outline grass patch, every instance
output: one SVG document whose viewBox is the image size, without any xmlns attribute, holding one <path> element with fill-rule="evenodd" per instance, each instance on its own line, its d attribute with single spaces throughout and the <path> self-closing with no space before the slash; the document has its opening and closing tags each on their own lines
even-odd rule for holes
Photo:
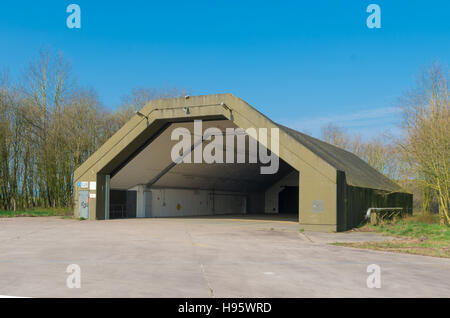
<svg viewBox="0 0 450 318">
<path fill-rule="evenodd" d="M 377 250 L 397 252 L 450 258 L 450 227 L 439 225 L 439 221 L 437 215 L 424 216 L 420 215 L 416 215 L 388 223 L 377 225 L 371 225 L 367 224 L 355 230 L 362 231 L 377 232 L 386 235 L 393 236 L 400 239 L 391 241 L 377 242 L 345 243 L 337 243 L 337 245 L 373 249 Z"/>
<path fill-rule="evenodd" d="M 69 218 L 73 215 L 73 211 L 69 208 L 32 208 L 34 209 L 29 209 L 17 211 L 6 211 L 0 210 L 0 218 L 11 217 L 30 217 L 51 216 L 61 216 L 65 218 Z"/>
</svg>

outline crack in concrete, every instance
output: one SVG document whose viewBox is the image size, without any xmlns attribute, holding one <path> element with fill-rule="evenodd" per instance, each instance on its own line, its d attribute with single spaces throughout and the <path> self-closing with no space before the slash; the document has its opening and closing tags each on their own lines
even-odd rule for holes
<svg viewBox="0 0 450 318">
<path fill-rule="evenodd" d="M 198 262 L 199 263 L 202 275 L 203 278 L 209 290 L 209 293 L 212 298 L 214 298 L 214 290 L 211 285 L 207 277 L 204 266 L 199 260 L 198 256 L 196 252 L 196 244 L 192 238 L 191 234 L 189 230 L 189 226 L 186 226 L 186 233 L 190 241 L 193 248 L 194 256 L 195 258 Z"/>
<path fill-rule="evenodd" d="M 205 281 L 208 286 L 210 292 L 210 296 L 213 298 L 215 297 L 214 294 L 214 290 L 211 285 L 208 279 L 207 278 L 207 277 L 204 266 L 203 264 L 200 264 L 200 267 L 202 271 L 203 276 Z"/>
<path fill-rule="evenodd" d="M 299 233 L 299 234 L 304 236 L 312 243 L 314 243 L 314 241 L 308 236 L 304 233 Z"/>
</svg>

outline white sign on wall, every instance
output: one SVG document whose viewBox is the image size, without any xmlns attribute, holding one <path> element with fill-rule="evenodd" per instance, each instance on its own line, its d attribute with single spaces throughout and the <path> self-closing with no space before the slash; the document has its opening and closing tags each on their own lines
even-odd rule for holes
<svg viewBox="0 0 450 318">
<path fill-rule="evenodd" d="M 83 182 L 78 182 L 78 187 L 81 188 L 88 188 L 89 184 L 89 182 L 85 181 L 81 181 Z"/>
<path fill-rule="evenodd" d="M 90 193 L 89 196 L 91 198 L 96 198 L 96 194 L 94 193 Z"/>
<path fill-rule="evenodd" d="M 94 190 L 95 192 L 96 188 L 96 182 L 90 182 L 89 190 L 90 188 L 90 190 Z"/>
</svg>

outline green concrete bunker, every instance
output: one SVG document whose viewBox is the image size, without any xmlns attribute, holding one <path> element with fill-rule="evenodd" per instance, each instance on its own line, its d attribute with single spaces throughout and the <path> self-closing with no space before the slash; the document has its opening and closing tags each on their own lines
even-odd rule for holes
<svg viewBox="0 0 450 318">
<path fill-rule="evenodd" d="M 318 231 L 346 231 L 362 223 L 368 208 L 396 207 L 407 213 L 412 213 L 412 196 L 392 181 L 374 169 L 354 154 L 273 122 L 244 101 L 231 94 L 212 95 L 155 100 L 147 104 L 75 171 L 74 176 L 74 216 L 94 220 L 125 218 L 190 217 L 194 216 L 268 214 L 275 217 L 293 216 L 299 223 L 299 228 Z M 224 144 L 223 154 L 227 160 L 219 161 L 195 160 L 197 155 L 208 149 L 218 136 L 223 136 Z M 182 138 L 173 139 L 173 131 L 180 131 L 191 137 L 187 147 L 179 153 L 179 161 L 174 161 L 173 153 Z M 265 130 L 266 134 L 263 139 L 248 133 L 245 137 L 243 147 L 232 147 L 239 143 L 240 136 L 227 134 L 230 129 L 248 132 Z M 274 162 L 255 162 L 254 149 L 258 154 L 265 153 L 276 159 L 276 171 L 272 173 L 262 173 L 263 169 L 269 169 Z M 203 131 L 215 131 L 214 137 L 200 134 L 195 130 L 199 122 Z M 218 155 L 216 148 L 211 154 Z"/>
</svg>

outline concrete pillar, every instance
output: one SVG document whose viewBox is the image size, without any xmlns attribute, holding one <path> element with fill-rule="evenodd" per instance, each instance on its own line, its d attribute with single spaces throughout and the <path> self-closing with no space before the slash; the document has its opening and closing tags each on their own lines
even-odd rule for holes
<svg viewBox="0 0 450 318">
<path fill-rule="evenodd" d="M 144 189 L 144 185 L 138 185 L 137 188 L 137 196 L 136 213 L 136 217 L 138 218 L 142 218 L 146 216 L 145 213 L 145 200 Z"/>
<path fill-rule="evenodd" d="M 145 217 L 151 217 L 151 211 L 152 199 L 152 195 L 151 191 L 147 191 L 149 190 L 145 191 L 144 192 L 144 209 Z"/>
<path fill-rule="evenodd" d="M 105 178 L 105 216 L 105 220 L 108 220 L 110 217 L 110 175 L 106 175 Z"/>
</svg>

